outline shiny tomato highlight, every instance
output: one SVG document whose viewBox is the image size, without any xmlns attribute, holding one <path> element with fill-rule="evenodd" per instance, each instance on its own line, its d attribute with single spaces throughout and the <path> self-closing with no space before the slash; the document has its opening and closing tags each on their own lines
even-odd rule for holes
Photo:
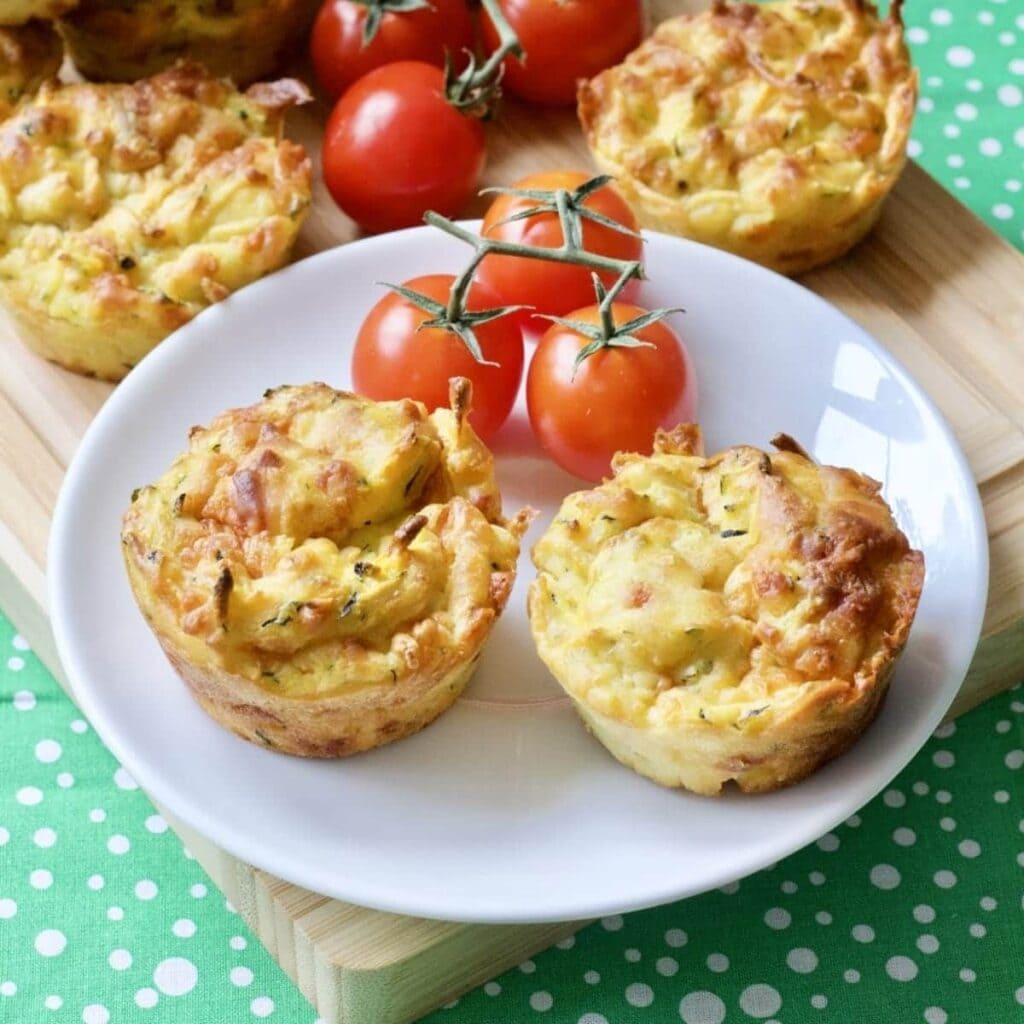
<svg viewBox="0 0 1024 1024">
<path fill-rule="evenodd" d="M 326 93 L 335 98 L 341 95 L 350 85 L 368 72 L 386 64 L 406 60 L 424 61 L 443 68 L 446 52 L 450 53 L 458 68 L 465 65 L 467 51 L 472 50 L 474 39 L 473 19 L 465 0 L 430 0 L 430 5 L 406 12 L 385 10 L 373 38 L 364 46 L 363 34 L 368 12 L 367 6 L 354 0 L 325 0 L 313 25 L 310 43 L 310 53 L 317 81 Z"/>
<path fill-rule="evenodd" d="M 359 330 L 352 357 L 352 379 L 356 391 L 375 400 L 395 400 L 408 397 L 423 402 L 430 411 L 448 405 L 448 383 L 451 377 L 464 376 L 473 384 L 473 406 L 468 420 L 485 441 L 506 421 L 513 407 L 523 374 L 524 346 L 520 328 L 509 318 L 499 318 L 474 329 L 485 359 L 498 365 L 484 365 L 476 361 L 463 343 L 453 332 L 435 328 L 418 329 L 430 315 L 396 292 L 389 292 L 374 306 Z M 406 287 L 446 304 L 454 276 L 443 274 L 420 276 L 404 283 Z M 498 304 L 484 286 L 472 285 L 466 307 L 472 311 L 492 308 Z"/>
<path fill-rule="evenodd" d="M 510 56 L 505 61 L 503 89 L 511 95 L 535 103 L 554 106 L 575 104 L 578 80 L 591 78 L 606 68 L 619 62 L 640 43 L 643 33 L 643 0 L 500 0 L 501 10 L 519 38 L 526 55 L 525 62 Z M 485 50 L 491 54 L 498 48 L 499 39 L 497 31 L 485 11 L 481 20 Z"/>
<path fill-rule="evenodd" d="M 485 157 L 483 129 L 478 119 L 458 112 L 445 98 L 442 70 L 424 62 L 402 61 L 380 67 L 363 76 L 342 95 L 329 118 L 324 137 L 322 158 L 324 181 L 339 207 L 367 232 L 381 232 L 419 224 L 428 208 L 448 216 L 456 216 L 477 188 Z"/>
<path fill-rule="evenodd" d="M 600 349 L 575 368 L 577 353 L 592 340 L 569 327 L 554 323 L 541 338 L 527 373 L 527 399 L 530 421 L 538 441 L 550 457 L 569 472 L 593 482 L 609 475 L 611 458 L 618 450 L 650 454 L 656 429 L 696 421 L 697 389 L 692 363 L 680 339 L 666 323 L 659 321 L 634 333 L 638 339 L 652 343 L 653 347 L 612 347 Z M 648 312 L 628 303 L 613 303 L 612 312 L 616 326 Z M 597 305 L 570 312 L 568 319 L 596 325 L 601 321 Z"/>
</svg>

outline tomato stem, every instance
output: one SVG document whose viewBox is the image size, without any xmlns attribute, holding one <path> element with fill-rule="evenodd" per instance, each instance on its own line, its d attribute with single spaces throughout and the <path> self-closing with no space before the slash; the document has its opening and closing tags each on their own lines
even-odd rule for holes
<svg viewBox="0 0 1024 1024">
<path fill-rule="evenodd" d="M 384 14 L 388 12 L 403 13 L 423 9 L 433 9 L 428 0 L 354 0 L 368 10 L 363 24 L 361 44 L 363 48 L 367 47 L 374 39 L 380 27 Z"/>
<path fill-rule="evenodd" d="M 475 247 L 479 258 L 474 258 L 474 264 L 478 264 L 486 255 L 491 254 L 526 257 L 553 262 L 584 266 L 596 270 L 617 273 L 628 273 L 629 278 L 643 279 L 644 275 L 640 261 L 627 261 L 588 252 L 564 243 L 559 247 L 541 247 L 478 236 L 434 211 L 428 211 L 424 216 L 424 221 Z"/>
<path fill-rule="evenodd" d="M 469 63 L 463 72 L 455 75 L 450 53 L 446 59 L 445 78 L 445 92 L 449 102 L 459 110 L 472 115 L 486 118 L 490 115 L 501 94 L 500 86 L 504 58 L 513 55 L 525 62 L 526 56 L 518 37 L 501 10 L 499 0 L 480 0 L 498 34 L 499 45 L 482 64 L 478 64 L 475 55 L 470 55 Z"/>
<path fill-rule="evenodd" d="M 588 336 L 594 339 L 586 348 L 588 355 L 598 347 L 616 346 L 635 347 L 649 344 L 629 336 L 629 329 L 639 329 L 639 320 L 616 328 L 612 313 L 612 304 L 630 280 L 645 278 L 641 261 L 622 260 L 587 251 L 583 246 L 583 220 L 591 219 L 627 233 L 634 233 L 631 229 L 584 206 L 585 198 L 609 181 L 608 176 L 598 176 L 570 192 L 566 189 L 542 190 L 488 189 L 525 196 L 539 203 L 532 213 L 555 212 L 562 226 L 563 244 L 557 247 L 543 247 L 482 236 L 434 211 L 424 214 L 425 222 L 471 246 L 474 251 L 467 265 L 451 284 L 447 305 L 402 286 L 386 285 L 431 316 L 421 323 L 421 328 L 438 328 L 450 331 L 460 338 L 476 361 L 483 363 L 484 358 L 473 328 L 491 320 L 531 307 L 511 306 L 472 311 L 466 308 L 467 297 L 476 271 L 487 255 L 497 255 L 527 258 L 586 267 L 593 271 L 617 275 L 611 289 L 606 289 L 597 272 L 592 275 L 601 315 L 601 326 L 588 326 Z M 659 311 L 656 319 L 672 311 Z"/>
</svg>

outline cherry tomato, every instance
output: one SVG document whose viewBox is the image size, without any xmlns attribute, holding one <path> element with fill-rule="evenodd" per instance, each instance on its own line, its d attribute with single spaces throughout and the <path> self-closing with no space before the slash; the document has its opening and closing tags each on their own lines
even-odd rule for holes
<svg viewBox="0 0 1024 1024">
<path fill-rule="evenodd" d="M 502 86 L 509 94 L 543 105 L 567 105 L 575 103 L 578 80 L 590 78 L 606 68 L 621 61 L 641 40 L 643 32 L 643 0 L 499 0 L 501 10 L 520 40 L 526 55 L 525 63 L 512 56 L 506 59 Z M 498 48 L 498 32 L 485 12 L 482 23 L 484 45 L 489 54 Z"/>
<path fill-rule="evenodd" d="M 595 295 L 590 270 L 584 267 L 512 256 L 488 255 L 481 265 L 476 277 L 499 296 L 502 303 L 531 306 L 541 313 L 560 315 L 593 302 Z M 481 234 L 500 240 L 550 248 L 562 246 L 564 237 L 557 213 L 544 213 L 512 222 L 508 218 L 535 205 L 533 200 L 500 194 L 486 212 Z M 622 260 L 637 261 L 642 255 L 642 239 L 584 219 L 583 241 L 586 251 Z M 589 196 L 583 205 L 636 231 L 638 223 L 628 205 L 609 184 Z M 591 175 L 572 171 L 551 171 L 531 175 L 517 182 L 514 187 L 547 190 L 562 188 L 572 191 L 587 180 Z M 603 271 L 599 276 L 609 288 L 619 275 Z"/>
<path fill-rule="evenodd" d="M 356 80 L 377 67 L 398 61 L 417 60 L 443 67 L 446 50 L 457 63 L 465 64 L 465 52 L 472 49 L 474 36 L 472 17 L 464 0 L 430 0 L 429 6 L 404 12 L 385 9 L 375 34 L 368 44 L 363 44 L 363 32 L 368 12 L 367 6 L 355 0 L 326 0 L 319 12 L 312 30 L 310 51 L 316 78 L 323 89 L 332 97 L 337 97 Z"/>
<path fill-rule="evenodd" d="M 530 423 L 542 447 L 563 469 L 593 482 L 609 474 L 611 456 L 618 451 L 651 452 L 655 429 L 696 420 L 696 382 L 689 356 L 677 335 L 662 321 L 633 332 L 638 339 L 652 343 L 655 347 L 610 347 L 599 350 L 575 367 L 576 354 L 591 340 L 571 328 L 554 323 L 541 338 L 528 370 L 527 399 Z M 617 326 L 647 312 L 628 303 L 613 303 L 612 314 Z M 569 313 L 569 319 L 595 324 L 601 322 L 598 308 L 594 305 Z"/>
<path fill-rule="evenodd" d="M 392 400 L 408 397 L 421 401 L 431 410 L 448 405 L 448 381 L 453 376 L 467 377 L 473 385 L 473 405 L 469 420 L 479 435 L 486 440 L 504 423 L 512 410 L 522 377 L 524 357 L 523 338 L 518 326 L 508 318 L 501 318 L 474 328 L 484 357 L 498 366 L 483 365 L 475 360 L 462 341 L 452 332 L 436 328 L 418 329 L 431 316 L 397 293 L 390 292 L 375 305 L 360 328 L 353 352 L 352 379 L 357 392 L 377 400 Z M 405 286 L 439 302 L 447 303 L 453 275 L 427 275 L 405 282 Z M 495 307 L 498 303 L 486 288 L 474 283 L 468 296 L 467 307 L 471 311 Z"/>
<path fill-rule="evenodd" d="M 478 119 L 460 113 L 445 99 L 442 70 L 422 62 L 400 61 L 370 71 L 342 94 L 327 123 L 322 156 L 325 184 L 338 205 L 366 231 L 380 232 L 418 224 L 428 208 L 453 217 L 476 190 L 484 160 L 484 132 Z"/>
</svg>

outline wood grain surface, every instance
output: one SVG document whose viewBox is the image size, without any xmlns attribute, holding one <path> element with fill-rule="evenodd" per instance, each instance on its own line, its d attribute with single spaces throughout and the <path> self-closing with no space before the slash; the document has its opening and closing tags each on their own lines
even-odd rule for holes
<svg viewBox="0 0 1024 1024">
<path fill-rule="evenodd" d="M 889 200 L 876 231 L 847 258 L 804 277 L 804 283 L 863 325 L 906 365 L 948 418 L 974 471 L 984 503 L 992 555 L 991 582 L 983 640 L 950 716 L 955 716 L 1024 676 L 1024 401 L 1024 258 L 912 164 Z M 400 917 L 343 904 L 292 886 L 235 860 L 171 819 L 174 826 L 271 952 L 327 1020 L 359 1024 L 397 1024 L 408 1021 L 574 931 L 580 924 L 532 926 L 465 926 Z M 0 322 L 0 605 L 59 679 L 63 680 L 46 617 L 45 572 L 48 525 L 64 472 L 86 427 L 109 393 L 111 386 L 72 375 L 37 358 L 17 343 L 8 325 Z M 488 129 L 489 161 L 485 184 L 507 184 L 526 173 L 543 168 L 592 166 L 571 112 L 536 111 L 509 103 Z M 355 227 L 336 209 L 318 181 L 313 211 L 300 240 L 298 257 L 353 239 Z M 288 133 L 306 143 L 317 160 L 325 107 L 317 102 L 295 114 Z M 654 19 L 698 4 L 663 0 L 651 6 Z M 480 200 L 466 214 L 481 213 Z"/>
</svg>

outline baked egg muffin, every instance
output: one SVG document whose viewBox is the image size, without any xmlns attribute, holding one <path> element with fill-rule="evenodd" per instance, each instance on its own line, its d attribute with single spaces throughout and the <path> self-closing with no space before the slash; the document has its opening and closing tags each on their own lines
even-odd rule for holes
<svg viewBox="0 0 1024 1024">
<path fill-rule="evenodd" d="M 155 484 L 136 490 L 122 526 L 123 553 L 135 598 L 166 654 L 201 706 L 218 722 L 245 739 L 282 752 L 315 757 L 341 757 L 391 742 L 419 730 L 453 704 L 466 684 L 514 584 L 519 545 L 529 515 L 504 520 L 491 455 L 468 424 L 469 382 L 453 379 L 451 408 L 430 413 L 414 400 L 379 403 L 320 384 L 275 388 L 253 407 L 231 410 L 191 432 L 187 449 Z"/>
<path fill-rule="evenodd" d="M 242 86 L 273 74 L 302 40 L 317 10 L 318 0 L 180 0 L 171 4 L 162 0 L 84 0 L 59 23 L 74 64 L 85 77 L 96 80 L 131 81 L 154 74 L 183 57 L 202 63 L 212 74 L 230 77 Z"/>
<path fill-rule="evenodd" d="M 776 454 L 740 445 L 705 460 L 697 427 L 685 426 L 657 434 L 653 455 L 618 454 L 613 463 L 614 476 L 595 489 L 570 495 L 532 553 L 539 573 L 528 594 L 531 629 L 541 657 L 572 699 L 585 724 L 618 760 L 659 783 L 714 796 L 730 779 L 746 792 L 767 792 L 798 781 L 847 749 L 875 717 L 914 617 L 924 577 L 923 556 L 911 548 L 880 495 L 880 484 L 852 470 L 817 465 L 785 434 L 775 438 Z"/>
<path fill-rule="evenodd" d="M 578 114 L 597 165 L 612 175 L 643 226 L 677 234 L 736 253 L 787 274 L 795 274 L 839 257 L 868 232 L 904 166 L 919 82 L 903 38 L 900 0 L 893 0 L 886 20 L 868 0 L 784 0 L 762 4 L 716 0 L 706 12 L 669 19 L 623 63 L 580 85 Z"/>
<path fill-rule="evenodd" d="M 71 10 L 77 5 L 78 0 L 0 0 L 0 25 L 21 25 L 33 19 L 54 19 Z"/>
<path fill-rule="evenodd" d="M 311 201 L 311 167 L 303 147 L 280 138 L 285 108 L 308 97 L 305 87 L 292 79 L 258 85 L 243 93 L 194 66 L 184 64 L 133 85 L 60 84 L 48 81 L 0 127 L 0 297 L 23 341 L 42 355 L 75 371 L 118 381 L 158 342 L 211 304 L 286 263 Z"/>
<path fill-rule="evenodd" d="M 62 62 L 63 47 L 58 35 L 49 23 L 33 21 L 26 24 L 14 27 L 0 27 L 0 121 L 9 117 L 20 101 L 37 90 L 43 81 L 56 75 Z"/>
</svg>

